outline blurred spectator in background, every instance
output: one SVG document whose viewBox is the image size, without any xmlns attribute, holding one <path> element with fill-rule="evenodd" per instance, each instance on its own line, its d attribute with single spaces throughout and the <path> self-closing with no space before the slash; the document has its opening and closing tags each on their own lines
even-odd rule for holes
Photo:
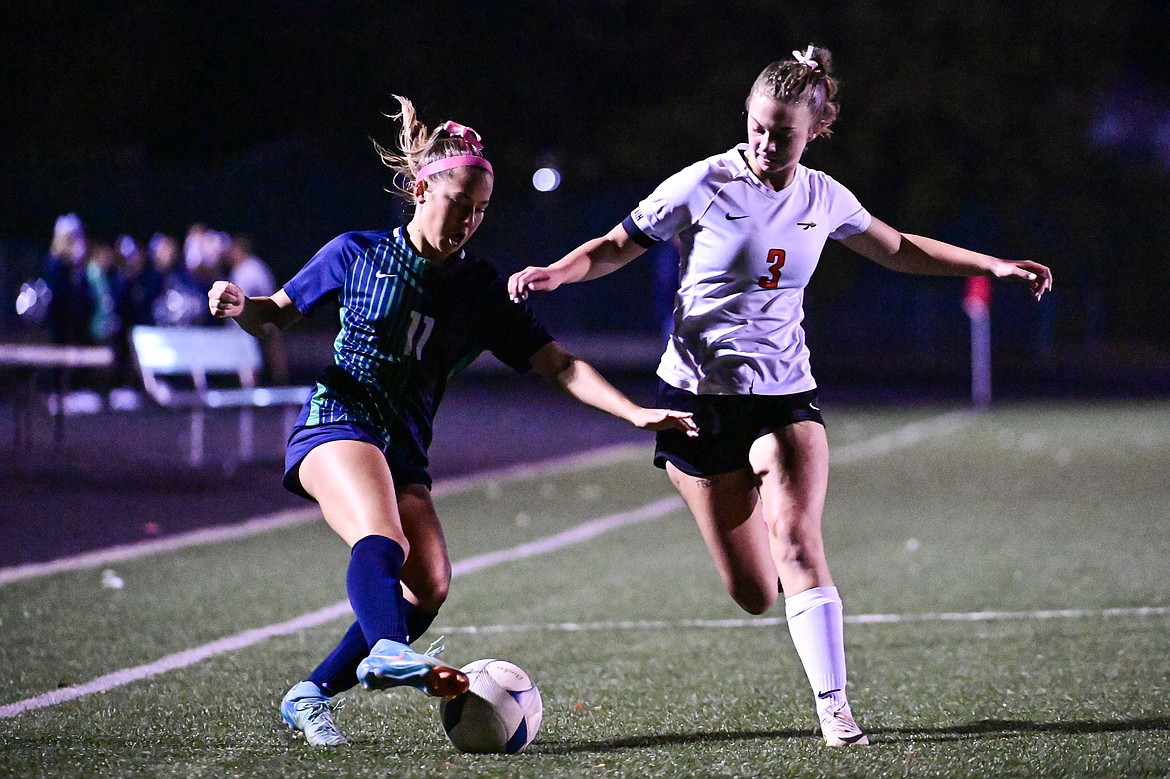
<svg viewBox="0 0 1170 779">
<path fill-rule="evenodd" d="M 155 324 L 163 326 L 187 325 L 204 323 L 206 316 L 206 295 L 191 277 L 180 257 L 179 245 L 173 237 L 157 232 L 151 239 L 149 246 L 150 262 L 158 273 L 161 281 L 161 291 L 152 304 L 152 316 Z"/>
<path fill-rule="evenodd" d="M 121 326 L 114 345 L 116 362 L 115 384 L 121 386 L 137 384 L 137 376 L 131 359 L 130 332 L 135 325 L 154 325 L 153 306 L 163 292 L 163 276 L 152 263 L 148 262 L 140 243 L 128 235 L 121 235 L 115 242 L 116 259 L 120 280 L 117 302 L 117 311 Z"/>
<path fill-rule="evenodd" d="M 276 287 L 274 275 L 268 265 L 254 254 L 252 243 L 247 236 L 232 236 L 224 253 L 225 269 L 230 281 L 240 287 L 246 296 L 270 296 L 275 292 Z"/>
<path fill-rule="evenodd" d="M 48 306 L 48 324 L 52 342 L 64 344 L 91 344 L 90 324 L 94 313 L 95 302 L 86 275 L 86 259 L 88 252 L 88 243 L 83 223 L 77 215 L 72 213 L 57 217 L 49 253 L 43 268 L 43 276 L 51 296 Z"/>
<path fill-rule="evenodd" d="M 182 250 L 184 265 L 188 274 L 193 277 L 197 274 L 197 270 L 203 262 L 203 238 L 209 228 L 203 223 L 197 222 L 191 224 L 184 239 Z"/>
<path fill-rule="evenodd" d="M 91 247 L 85 269 L 85 274 L 93 300 L 93 308 L 89 322 L 90 341 L 95 344 L 112 345 L 120 328 L 116 304 L 119 286 L 114 249 L 107 243 L 98 243 Z"/>
<path fill-rule="evenodd" d="M 155 265 L 148 262 L 140 244 L 132 237 L 127 235 L 118 236 L 115 245 L 119 274 L 121 278 L 120 292 L 118 302 L 118 311 L 124 331 L 135 325 L 154 325 L 153 305 L 162 293 L 163 285 L 163 277 Z"/>
<path fill-rule="evenodd" d="M 184 263 L 188 272 L 203 298 L 213 283 L 220 276 L 225 263 L 225 256 L 232 239 L 225 233 L 211 229 L 204 223 L 195 223 L 190 226 L 183 245 Z M 209 316 L 207 323 L 211 324 Z"/>
<path fill-rule="evenodd" d="M 237 235 L 231 237 L 223 254 L 225 272 L 230 282 L 238 286 L 246 296 L 271 296 L 277 288 L 273 272 L 265 262 L 255 255 L 251 241 L 247 236 Z M 263 379 L 268 383 L 282 385 L 288 383 L 288 363 L 285 345 L 281 333 L 260 341 L 264 359 L 266 375 Z"/>
</svg>

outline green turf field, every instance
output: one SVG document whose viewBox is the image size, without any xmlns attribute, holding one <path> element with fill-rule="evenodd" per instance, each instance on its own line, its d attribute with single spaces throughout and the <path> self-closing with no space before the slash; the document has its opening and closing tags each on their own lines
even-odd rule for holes
<svg viewBox="0 0 1170 779">
<path fill-rule="evenodd" d="M 866 748 L 827 750 L 816 736 L 811 696 L 782 621 L 782 608 L 757 619 L 738 611 L 724 594 L 690 518 L 676 506 L 570 543 L 564 532 L 602 518 L 632 519 L 630 512 L 674 494 L 644 454 L 513 478 L 500 477 L 437 493 L 457 571 L 450 599 L 431 635 L 446 632 L 449 660 L 506 657 L 530 671 L 544 693 L 544 727 L 526 754 L 511 757 L 459 755 L 441 732 L 435 702 L 414 691 L 350 694 L 336 721 L 354 744 L 342 752 L 312 749 L 285 732 L 275 708 L 280 696 L 327 652 L 350 621 L 337 610 L 285 629 L 262 630 L 343 602 L 346 549 L 318 522 L 0 585 L 0 776 L 312 777 L 985 776 L 1170 776 L 1170 403 L 1113 402 L 1016 406 L 958 417 L 943 409 L 837 411 L 829 422 L 835 460 L 825 521 L 830 560 L 845 602 L 853 709 L 874 743 Z M 538 555 L 522 545 L 552 537 L 566 544 Z M 120 590 L 100 586 L 106 567 L 126 582 Z M 485 553 L 518 547 L 514 560 L 483 558 Z M 62 694 L 78 696 L 55 704 L 41 695 Z M 169 671 L 138 670 L 161 659 Z"/>
</svg>

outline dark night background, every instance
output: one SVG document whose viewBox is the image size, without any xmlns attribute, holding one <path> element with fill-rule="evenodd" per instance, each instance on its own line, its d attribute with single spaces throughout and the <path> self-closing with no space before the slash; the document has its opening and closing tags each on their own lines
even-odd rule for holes
<svg viewBox="0 0 1170 779">
<path fill-rule="evenodd" d="M 495 200 L 471 248 L 505 271 L 548 261 L 619 221 L 654 185 L 683 166 L 743 141 L 742 103 L 752 80 L 765 65 L 812 41 L 832 49 L 844 106 L 832 138 L 815 142 L 804 160 L 845 182 L 874 214 L 904 231 L 928 234 L 1001 256 L 1038 259 L 1053 266 L 1057 291 L 1037 307 L 1021 287 L 997 286 L 993 316 L 998 374 L 1025 392 L 1163 392 L 1170 388 L 1170 252 L 1163 237 L 1170 215 L 1170 5 L 1163 2 L 974 2 L 955 4 L 765 2 L 761 1 L 424 3 L 360 2 L 8 2 L 0 13 L 0 324 L 8 335 L 23 334 L 11 301 L 47 249 L 56 215 L 76 211 L 97 239 L 165 231 L 181 236 L 192 221 L 251 236 L 281 282 L 337 232 L 385 226 L 401 213 L 368 138 L 394 141 L 393 92 L 411 97 L 428 125 L 454 118 L 480 129 L 497 170 Z M 898 277 L 831 245 L 808 293 L 808 328 L 821 380 L 961 383 L 968 362 L 960 280 Z M 601 282 L 568 288 L 536 304 L 557 332 L 655 332 L 654 262 L 644 260 Z M 529 181 L 541 164 L 556 164 L 565 181 L 554 193 L 536 193 Z"/>
</svg>

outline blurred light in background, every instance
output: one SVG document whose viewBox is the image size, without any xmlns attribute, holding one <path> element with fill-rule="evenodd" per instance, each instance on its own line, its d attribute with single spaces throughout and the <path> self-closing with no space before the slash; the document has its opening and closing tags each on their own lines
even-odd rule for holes
<svg viewBox="0 0 1170 779">
<path fill-rule="evenodd" d="M 49 304 L 52 299 L 52 293 L 47 284 L 43 279 L 38 278 L 22 284 L 15 302 L 16 314 L 27 321 L 37 323 L 43 321 L 47 313 Z"/>
<path fill-rule="evenodd" d="M 1157 90 L 1133 79 L 1108 91 L 1096 105 L 1089 128 L 1089 140 L 1092 145 L 1115 149 L 1136 160 L 1160 163 L 1163 168 L 1170 169 L 1170 102 Z"/>
<path fill-rule="evenodd" d="M 541 192 L 550 192 L 558 188 L 561 182 L 561 174 L 557 169 L 549 167 L 541 167 L 533 175 L 532 182 L 535 189 Z"/>
</svg>

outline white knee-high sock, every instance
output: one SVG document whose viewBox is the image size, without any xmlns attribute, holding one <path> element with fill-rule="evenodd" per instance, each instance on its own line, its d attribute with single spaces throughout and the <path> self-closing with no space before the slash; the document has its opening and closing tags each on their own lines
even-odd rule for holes
<svg viewBox="0 0 1170 779">
<path fill-rule="evenodd" d="M 819 707 L 833 701 L 845 701 L 846 669 L 843 635 L 843 614 L 841 601 L 836 587 L 817 587 L 800 593 L 785 600 L 786 617 L 790 633 Z"/>
</svg>

